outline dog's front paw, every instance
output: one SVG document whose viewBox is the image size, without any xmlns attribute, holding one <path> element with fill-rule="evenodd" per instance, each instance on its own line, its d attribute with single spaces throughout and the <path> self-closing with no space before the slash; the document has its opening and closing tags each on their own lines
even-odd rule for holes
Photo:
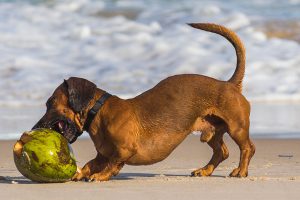
<svg viewBox="0 0 300 200">
<path fill-rule="evenodd" d="M 195 177 L 199 176 L 197 177 L 201 177 L 210 176 L 212 173 L 212 171 L 208 169 L 203 168 L 199 168 L 201 169 L 198 169 L 192 172 L 191 175 L 191 176 Z"/>
<path fill-rule="evenodd" d="M 79 181 L 83 180 L 87 181 L 90 179 L 83 173 L 81 168 L 77 167 L 77 171 L 75 175 L 73 176 L 71 180 L 74 181 Z"/>
<path fill-rule="evenodd" d="M 90 176 L 89 181 L 97 182 L 108 181 L 110 179 L 111 175 L 110 173 L 96 173 L 98 174 L 94 174 Z"/>
<path fill-rule="evenodd" d="M 76 182 L 79 181 L 87 181 L 85 182 L 89 181 L 89 178 L 83 174 L 81 173 L 76 173 L 72 178 L 71 180 Z"/>
</svg>

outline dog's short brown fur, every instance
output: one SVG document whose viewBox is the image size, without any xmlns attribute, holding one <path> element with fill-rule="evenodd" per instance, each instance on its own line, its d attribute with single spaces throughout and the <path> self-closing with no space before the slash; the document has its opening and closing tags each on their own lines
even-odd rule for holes
<svg viewBox="0 0 300 200">
<path fill-rule="evenodd" d="M 88 131 L 97 151 L 97 157 L 90 161 L 74 176 L 73 180 L 89 179 L 99 181 L 109 180 L 111 176 L 118 174 L 124 164 L 133 165 L 141 165 L 152 164 L 163 160 L 193 131 L 202 131 L 201 142 L 207 142 L 213 150 L 212 158 L 207 165 L 192 172 L 193 176 L 210 176 L 221 161 L 228 158 L 229 154 L 222 137 L 226 131 L 240 148 L 240 162 L 238 167 L 231 172 L 230 176 L 237 177 L 246 177 L 248 173 L 248 165 L 255 152 L 255 148 L 249 137 L 249 124 L 250 106 L 245 97 L 241 94 L 245 65 L 245 51 L 241 42 L 235 33 L 220 25 L 201 23 L 197 24 L 190 24 L 192 27 L 220 34 L 229 40 L 235 48 L 237 56 L 237 67 L 232 77 L 227 82 L 200 75 L 191 74 L 177 75 L 167 78 L 159 83 L 153 88 L 134 98 L 125 100 L 114 96 L 110 97 L 97 114 Z M 84 124 L 87 117 L 87 113 L 95 103 L 105 92 L 100 89 L 96 88 L 94 84 L 84 79 L 72 77 L 58 87 L 48 101 L 47 112 L 35 127 L 44 127 L 51 126 L 50 121 L 62 116 L 66 117 L 75 124 L 78 131 L 83 131 Z"/>
</svg>

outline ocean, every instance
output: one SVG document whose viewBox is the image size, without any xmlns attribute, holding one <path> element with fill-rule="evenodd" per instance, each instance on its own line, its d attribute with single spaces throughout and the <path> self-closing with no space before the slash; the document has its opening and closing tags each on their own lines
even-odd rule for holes
<svg viewBox="0 0 300 200">
<path fill-rule="evenodd" d="M 252 102 L 251 125 L 251 134 L 259 136 L 300 137 L 298 121 L 300 113 L 300 60 L 300 0 L 256 0 L 250 1 L 242 0 L 214 1 L 202 0 L 87 0 L 0 0 L 0 139 L 15 139 L 24 131 L 30 129 L 45 110 L 44 104 L 53 91 L 63 80 L 71 76 L 83 77 L 95 82 L 99 87 L 123 98 L 130 98 L 152 87 L 161 80 L 171 75 L 183 73 L 199 73 L 226 81 L 232 74 L 235 68 L 236 58 L 233 47 L 223 38 L 214 34 L 193 29 L 185 24 L 192 22 L 210 22 L 224 25 L 235 31 L 245 43 L 247 59 L 246 72 L 244 82 L 244 95 Z"/>
</svg>

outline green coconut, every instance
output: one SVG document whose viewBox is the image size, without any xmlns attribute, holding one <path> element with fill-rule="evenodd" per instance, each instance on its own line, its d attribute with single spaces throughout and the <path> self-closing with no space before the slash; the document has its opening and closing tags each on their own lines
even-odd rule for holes
<svg viewBox="0 0 300 200">
<path fill-rule="evenodd" d="M 70 146 L 65 138 L 60 134 L 54 131 L 54 130 L 42 128 L 26 132 L 22 135 L 19 141 L 15 144 L 13 154 L 14 152 L 14 158 L 15 164 L 20 173 L 29 179 L 36 182 L 41 182 L 45 183 L 54 182 L 65 182 L 70 180 L 76 172 L 77 168 L 75 159 Z"/>
</svg>

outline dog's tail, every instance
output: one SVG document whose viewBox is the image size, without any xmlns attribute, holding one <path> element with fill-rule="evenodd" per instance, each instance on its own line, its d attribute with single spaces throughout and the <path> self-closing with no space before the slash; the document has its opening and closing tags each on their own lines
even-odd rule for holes
<svg viewBox="0 0 300 200">
<path fill-rule="evenodd" d="M 231 78 L 228 81 L 235 84 L 239 89 L 241 92 L 242 90 L 242 81 L 244 76 L 245 70 L 245 49 L 243 45 L 243 44 L 239 38 L 234 32 L 223 26 L 215 24 L 207 23 L 190 23 L 192 24 L 187 24 L 195 28 L 215 33 L 220 35 L 226 38 L 234 47 L 236 52 L 237 58 L 237 63 L 235 71 Z"/>
</svg>

